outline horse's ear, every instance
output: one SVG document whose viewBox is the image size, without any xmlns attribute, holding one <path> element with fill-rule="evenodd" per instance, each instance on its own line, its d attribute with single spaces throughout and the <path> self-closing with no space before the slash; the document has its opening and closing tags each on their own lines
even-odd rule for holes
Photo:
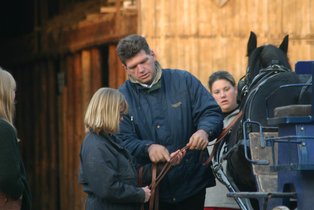
<svg viewBox="0 0 314 210">
<path fill-rule="evenodd" d="M 289 35 L 286 35 L 283 40 L 279 47 L 286 55 L 288 51 L 288 41 Z"/>
<path fill-rule="evenodd" d="M 255 33 L 251 31 L 250 34 L 250 35 L 247 46 L 247 56 L 249 56 L 252 52 L 255 48 L 256 50 L 257 44 L 257 40 L 256 35 Z"/>
</svg>

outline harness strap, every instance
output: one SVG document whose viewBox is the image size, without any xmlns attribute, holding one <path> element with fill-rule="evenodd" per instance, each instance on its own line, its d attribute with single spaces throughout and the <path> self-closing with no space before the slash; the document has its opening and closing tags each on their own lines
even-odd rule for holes
<svg viewBox="0 0 314 210">
<path fill-rule="evenodd" d="M 143 167 L 141 167 L 138 169 L 138 173 L 137 182 L 139 186 L 143 186 L 143 175 L 144 171 L 143 173 Z"/>
<path fill-rule="evenodd" d="M 229 124 L 226 128 L 223 129 L 223 130 L 217 138 L 215 142 L 215 143 L 208 145 L 210 146 L 214 145 L 214 147 L 209 157 L 203 164 L 204 165 L 208 165 L 211 161 L 217 151 L 219 143 L 225 138 L 228 133 L 229 135 L 229 133 L 231 129 L 234 125 L 240 118 L 243 114 L 242 111 L 239 111 L 239 112 Z"/>
<path fill-rule="evenodd" d="M 152 165 L 152 181 L 150 186 L 151 192 L 151 197 L 149 203 L 149 210 L 155 210 L 153 209 L 157 210 L 158 209 L 154 208 L 156 204 L 156 203 L 160 202 L 155 198 L 159 198 L 155 195 L 159 193 L 156 193 L 158 186 L 157 188 L 156 179 L 157 169 L 157 165 L 158 164 L 154 163 Z"/>
<path fill-rule="evenodd" d="M 166 163 L 165 164 L 157 177 L 157 163 L 152 163 L 152 182 L 149 186 L 151 190 L 151 196 L 149 206 L 149 210 L 158 210 L 159 208 L 159 190 L 158 186 L 161 181 L 171 168 L 171 165 L 172 167 L 174 161 L 178 158 L 178 155 L 174 155 L 176 156 L 171 157 L 170 161 Z M 188 148 L 186 145 L 184 148 L 180 149 L 182 152 L 187 150 Z"/>
<path fill-rule="evenodd" d="M 158 210 L 159 206 L 159 193 L 158 186 L 161 181 L 171 168 L 171 167 L 175 161 L 178 157 L 178 155 L 173 155 L 175 156 L 171 157 L 170 161 L 166 162 L 159 174 L 157 175 L 157 163 L 152 163 L 152 181 L 149 187 L 150 187 L 151 191 L 151 197 L 149 203 L 149 210 Z M 214 147 L 208 159 L 202 164 L 207 165 L 211 162 L 211 161 L 214 156 L 215 152 L 216 153 L 218 144 L 222 141 L 229 132 L 233 126 L 238 120 L 242 115 L 242 111 L 240 111 L 234 118 L 229 125 L 225 128 L 223 130 L 218 137 L 213 145 L 214 145 Z M 179 150 L 183 152 L 189 149 L 189 148 L 190 147 L 186 146 Z"/>
</svg>

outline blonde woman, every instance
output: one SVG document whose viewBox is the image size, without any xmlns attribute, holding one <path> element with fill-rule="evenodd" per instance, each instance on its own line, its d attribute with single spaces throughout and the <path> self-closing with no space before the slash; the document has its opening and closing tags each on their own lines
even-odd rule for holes
<svg viewBox="0 0 314 210">
<path fill-rule="evenodd" d="M 87 133 L 81 148 L 80 158 L 81 160 L 80 181 L 84 190 L 88 195 L 85 206 L 86 210 L 140 210 L 140 204 L 148 201 L 150 197 L 150 189 L 147 187 L 137 187 L 136 170 L 131 157 L 125 149 L 119 145 L 119 140 L 115 135 L 119 129 L 119 121 L 123 120 L 123 116 L 128 110 L 128 106 L 122 94 L 115 89 L 107 88 L 101 88 L 95 93 L 90 102 L 87 109 L 84 122 L 87 130 Z"/>
<path fill-rule="evenodd" d="M 0 210 L 31 210 L 31 196 L 24 167 L 19 150 L 16 130 L 13 124 L 13 120 L 15 111 L 15 107 L 14 102 L 15 98 L 16 82 L 11 74 L 0 67 Z"/>
</svg>

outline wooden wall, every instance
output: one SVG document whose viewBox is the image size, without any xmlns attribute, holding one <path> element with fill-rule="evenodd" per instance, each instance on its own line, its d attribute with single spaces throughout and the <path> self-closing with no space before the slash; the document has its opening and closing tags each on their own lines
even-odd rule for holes
<svg viewBox="0 0 314 210">
<path fill-rule="evenodd" d="M 81 209 L 84 204 L 84 200 L 85 196 L 78 182 L 79 170 L 79 159 L 80 145 L 85 135 L 84 125 L 83 124 L 84 114 L 90 99 L 94 92 L 103 85 L 102 81 L 101 56 L 100 52 L 97 48 L 87 49 L 65 57 L 61 61 L 61 69 L 64 69 L 65 79 L 64 87 L 60 96 L 61 109 L 60 110 L 60 125 L 59 148 L 60 160 L 59 164 L 60 172 L 60 209 Z"/>
<path fill-rule="evenodd" d="M 266 43 L 271 43 L 276 45 L 280 44 L 285 35 L 289 34 L 290 39 L 288 52 L 292 66 L 299 60 L 305 60 L 314 59 L 314 19 L 312 13 L 314 9 L 313 1 L 309 0 L 183 0 L 141 0 L 140 5 L 139 33 L 146 36 L 151 45 L 158 55 L 161 62 L 164 67 L 180 68 L 185 69 L 196 75 L 206 86 L 208 77 L 212 72 L 221 69 L 230 70 L 238 80 L 245 72 L 247 63 L 246 52 L 246 46 L 250 31 L 254 31 L 257 35 L 258 45 Z"/>
<path fill-rule="evenodd" d="M 14 68 L 13 74 L 17 82 L 17 93 L 16 97 L 17 103 L 16 107 L 17 109 L 16 126 L 18 130 L 18 135 L 21 140 L 21 145 L 23 158 L 27 172 L 34 200 L 33 205 L 35 209 L 58 209 L 58 194 L 59 188 L 58 184 L 59 180 L 59 171 L 58 167 L 59 159 L 58 155 L 59 139 L 59 130 L 57 122 L 58 120 L 58 97 L 56 93 L 56 70 L 54 61 L 41 61 L 33 65 L 21 65 Z"/>
<path fill-rule="evenodd" d="M 130 33 L 136 33 L 137 25 L 137 11 L 122 8 L 122 1 L 118 1 L 114 7 L 99 7 L 97 13 L 87 14 L 85 18 L 65 26 L 62 17 L 58 17 L 43 28 L 40 34 L 33 34 L 13 42 L 7 42 L 0 50 L 0 62 L 2 67 L 11 71 L 17 82 L 17 94 L 16 125 L 21 143 L 21 149 L 33 196 L 33 210 L 83 210 L 86 196 L 78 182 L 79 172 L 79 159 L 80 147 L 85 135 L 83 120 L 86 109 L 91 97 L 98 88 L 105 86 L 117 88 L 125 81 L 126 75 L 116 55 L 116 47 L 118 39 Z"/>
<path fill-rule="evenodd" d="M 84 137 L 83 115 L 90 98 L 97 88 L 104 86 L 117 87 L 127 78 L 115 53 L 117 41 L 125 35 L 136 33 L 145 35 L 164 67 L 179 68 L 189 70 L 206 85 L 208 76 L 215 70 L 224 69 L 230 70 L 238 80 L 246 71 L 246 46 L 250 31 L 256 32 L 259 44 L 268 43 L 279 44 L 286 33 L 290 35 L 289 54 L 292 66 L 298 60 L 314 59 L 314 19 L 311 14 L 314 9 L 314 5 L 311 0 L 166 0 L 137 0 L 138 10 L 120 9 L 123 1 L 119 0 L 114 7 L 102 8 L 95 13 L 89 14 L 72 23 L 73 14 L 68 14 L 46 22 L 38 32 L 12 43 L 6 42 L 0 46 L 0 62 L 2 66 L 12 71 L 18 83 L 16 125 L 22 142 L 21 147 L 33 194 L 34 210 L 83 210 L 85 195 L 78 183 L 80 145 Z M 71 22 L 70 26 L 65 24 L 65 19 Z M 78 8 L 85 9 L 81 4 Z"/>
<path fill-rule="evenodd" d="M 98 88 L 105 86 L 116 88 L 124 82 L 126 76 L 123 69 L 118 66 L 114 61 L 118 61 L 115 54 L 115 44 L 108 44 L 107 48 L 112 52 L 106 53 L 99 47 L 95 47 L 81 50 L 74 53 L 70 53 L 57 58 L 46 58 L 26 65 L 16 66 L 10 69 L 16 79 L 18 85 L 17 96 L 17 112 L 16 125 L 18 129 L 18 135 L 21 139 L 21 149 L 28 175 L 33 196 L 33 210 L 64 210 L 68 209 L 75 210 L 83 210 L 86 196 L 78 182 L 79 170 L 79 159 L 80 147 L 85 135 L 85 131 L 83 122 L 84 114 L 91 97 Z M 110 59 L 112 63 L 106 63 Z M 103 81 L 107 77 L 108 82 Z"/>
</svg>

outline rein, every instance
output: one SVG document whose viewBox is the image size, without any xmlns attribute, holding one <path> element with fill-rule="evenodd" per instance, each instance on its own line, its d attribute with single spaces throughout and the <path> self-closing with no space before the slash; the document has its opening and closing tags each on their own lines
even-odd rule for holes
<svg viewBox="0 0 314 210">
<path fill-rule="evenodd" d="M 215 142 L 214 143 L 209 145 L 210 146 L 214 146 L 214 147 L 209 157 L 203 164 L 204 165 L 208 165 L 211 161 L 217 151 L 218 147 L 218 144 L 230 133 L 231 129 L 240 118 L 242 117 L 243 113 L 244 112 L 240 111 L 239 112 L 233 119 L 226 128 L 223 129 L 223 130 L 217 138 Z"/>
<path fill-rule="evenodd" d="M 157 163 L 152 163 L 152 181 L 149 187 L 151 190 L 151 197 L 149 201 L 149 210 L 158 210 L 159 199 L 158 192 L 158 186 L 161 181 L 165 176 L 174 164 L 173 164 L 178 157 L 178 155 L 174 155 L 176 156 L 171 157 L 170 161 L 166 162 L 159 174 L 157 175 Z M 223 129 L 223 130 L 217 138 L 215 142 L 215 143 L 207 145 L 210 146 L 214 145 L 214 147 L 210 155 L 207 160 L 202 164 L 204 165 L 209 165 L 216 152 L 218 147 L 218 144 L 225 138 L 227 134 L 229 134 L 231 129 L 234 125 L 240 118 L 242 115 L 242 111 L 240 111 L 229 124 L 226 128 Z M 190 149 L 186 146 L 182 148 L 179 151 L 184 152 Z"/>
<path fill-rule="evenodd" d="M 264 78 L 268 78 L 271 75 L 276 74 L 282 72 L 287 72 L 291 71 L 290 69 L 282 65 L 276 64 L 272 64 L 268 66 L 268 67 L 260 69 L 258 75 L 257 73 L 251 81 L 249 81 L 250 72 L 250 68 L 247 69 L 247 74 L 245 75 L 240 79 L 241 83 L 243 83 L 243 88 L 242 86 L 240 92 L 241 94 L 241 98 L 243 98 L 249 92 L 251 88 Z"/>
<path fill-rule="evenodd" d="M 175 161 L 178 157 L 178 155 L 173 155 L 175 156 L 171 157 L 170 161 L 166 162 L 159 174 L 157 175 L 157 163 L 152 163 L 152 181 L 149 187 L 151 190 L 151 197 L 149 201 L 149 210 L 158 210 L 159 208 L 159 195 L 158 186 L 161 181 L 174 164 Z M 182 152 L 183 152 L 189 149 L 188 145 L 184 147 L 179 150 Z"/>
</svg>

